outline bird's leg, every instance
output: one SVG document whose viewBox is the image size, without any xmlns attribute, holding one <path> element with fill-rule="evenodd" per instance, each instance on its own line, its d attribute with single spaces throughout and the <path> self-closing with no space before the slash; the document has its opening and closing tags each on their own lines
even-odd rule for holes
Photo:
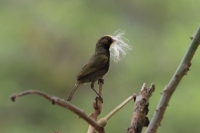
<svg viewBox="0 0 200 133">
<path fill-rule="evenodd" d="M 100 95 L 94 88 L 94 82 L 91 83 L 91 88 L 93 89 L 100 99 L 103 104 L 103 99 Z"/>
</svg>

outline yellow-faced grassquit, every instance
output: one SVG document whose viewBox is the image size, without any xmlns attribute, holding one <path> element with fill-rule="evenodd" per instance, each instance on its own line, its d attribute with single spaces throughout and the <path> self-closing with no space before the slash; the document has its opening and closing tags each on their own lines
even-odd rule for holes
<svg viewBox="0 0 200 133">
<path fill-rule="evenodd" d="M 114 37 L 110 36 L 103 36 L 97 41 L 95 51 L 94 53 L 78 74 L 76 78 L 76 80 L 77 80 L 73 89 L 67 99 L 69 101 L 71 100 L 77 88 L 81 85 L 86 83 L 91 82 L 91 87 L 99 97 L 103 103 L 103 99 L 102 98 L 97 92 L 94 88 L 94 84 L 97 80 L 102 79 L 109 69 L 110 61 L 110 50 L 109 52 L 110 47 L 115 41 Z"/>
</svg>

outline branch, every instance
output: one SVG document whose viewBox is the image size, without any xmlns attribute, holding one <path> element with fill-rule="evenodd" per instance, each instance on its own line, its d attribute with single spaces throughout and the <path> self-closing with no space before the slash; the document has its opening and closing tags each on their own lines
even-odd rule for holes
<svg viewBox="0 0 200 133">
<path fill-rule="evenodd" d="M 56 104 L 67 109 L 68 109 L 73 112 L 86 121 L 91 125 L 100 133 L 105 133 L 104 130 L 104 128 L 98 125 L 99 124 L 94 121 L 94 120 L 89 117 L 82 111 L 80 109 L 73 105 L 68 102 L 64 101 L 64 100 L 54 96 L 51 96 L 42 92 L 35 90 L 30 90 L 17 94 L 15 94 L 10 97 L 12 101 L 15 101 L 15 99 L 25 95 L 32 94 L 36 94 L 43 97 L 52 102 L 52 104 Z"/>
<path fill-rule="evenodd" d="M 180 82 L 184 75 L 186 75 L 189 70 L 189 68 L 191 65 L 191 61 L 199 45 L 200 41 L 200 27 L 199 27 L 196 32 L 195 35 L 191 38 L 192 40 L 187 51 L 186 52 L 181 62 L 176 71 L 172 77 L 168 84 L 164 89 L 162 93 L 162 96 L 158 105 L 157 106 L 156 110 L 150 123 L 145 133 L 154 133 L 158 130 L 157 129 L 161 122 L 170 99 L 173 93 Z"/>
<path fill-rule="evenodd" d="M 107 115 L 103 118 L 101 118 L 98 122 L 98 123 L 101 127 L 105 127 L 109 119 L 123 107 L 134 98 L 135 95 L 133 95 L 129 97 L 123 102 L 119 105 Z"/>
<path fill-rule="evenodd" d="M 100 97 L 96 97 L 95 102 L 93 102 L 93 106 L 94 112 L 89 115 L 91 119 L 94 119 L 92 120 L 97 121 L 97 118 L 101 112 L 102 108 L 102 103 L 101 99 L 98 98 Z M 99 87 L 99 95 L 102 96 L 102 87 L 104 82 L 103 79 L 99 79 L 98 81 Z M 91 125 L 90 124 L 87 132 L 88 133 L 95 133 L 95 128 Z"/>
<path fill-rule="evenodd" d="M 134 107 L 134 111 L 132 119 L 130 126 L 127 130 L 127 133 L 141 133 L 142 129 L 144 126 L 148 126 L 149 122 L 148 118 L 145 116 L 148 114 L 149 108 L 148 110 L 149 103 L 149 99 L 154 91 L 155 90 L 155 86 L 153 83 L 150 88 L 146 88 L 145 83 L 144 83 L 139 94 L 137 95 L 135 95 L 134 102 L 135 100 Z"/>
</svg>

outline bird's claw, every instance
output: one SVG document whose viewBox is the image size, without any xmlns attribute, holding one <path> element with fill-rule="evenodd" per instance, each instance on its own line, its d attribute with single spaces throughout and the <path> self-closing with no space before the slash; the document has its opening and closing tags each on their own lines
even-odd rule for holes
<svg viewBox="0 0 200 133">
<path fill-rule="evenodd" d="M 102 83 L 103 85 L 104 83 L 104 79 L 102 78 L 100 79 L 98 79 L 98 84 Z"/>
<path fill-rule="evenodd" d="M 103 99 L 100 95 L 98 98 L 100 101 L 101 99 L 102 104 L 103 103 Z"/>
</svg>

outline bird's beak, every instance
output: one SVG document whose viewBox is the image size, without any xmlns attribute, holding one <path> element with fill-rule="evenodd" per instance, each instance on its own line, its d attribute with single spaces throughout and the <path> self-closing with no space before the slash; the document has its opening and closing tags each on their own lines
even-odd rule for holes
<svg viewBox="0 0 200 133">
<path fill-rule="evenodd" d="M 108 36 L 114 41 L 110 44 L 110 46 L 117 40 L 112 36 Z"/>
</svg>

